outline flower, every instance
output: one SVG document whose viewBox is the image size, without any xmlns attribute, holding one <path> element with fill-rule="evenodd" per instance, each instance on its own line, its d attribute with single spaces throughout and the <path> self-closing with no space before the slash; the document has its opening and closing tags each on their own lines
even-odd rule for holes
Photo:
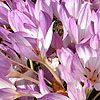
<svg viewBox="0 0 100 100">
<path fill-rule="evenodd" d="M 100 82 L 99 78 L 100 74 L 99 76 L 100 72 L 99 71 L 100 67 L 99 69 L 100 64 L 99 62 L 100 58 L 98 54 L 98 51 L 97 51 L 93 49 L 87 45 L 85 45 L 85 46 L 81 44 L 82 45 L 79 45 L 75 48 L 77 48 L 77 55 L 76 53 L 72 62 L 75 69 L 73 72 L 75 72 L 74 75 L 76 72 L 76 76 L 80 78 L 87 78 L 85 79 L 89 80 L 89 82 L 93 85 L 96 90 L 100 90 L 99 87 Z M 74 76 L 75 78 L 75 75 Z"/>
<path fill-rule="evenodd" d="M 11 100 L 15 99 L 22 100 L 32 100 L 35 98 L 38 100 L 82 100 L 89 99 L 90 93 L 95 87 L 96 91 L 100 91 L 100 31 L 99 22 L 100 5 L 98 0 L 37 0 L 36 3 L 32 2 L 34 0 L 1 0 L 0 3 L 0 100 Z M 61 36 L 53 31 L 58 20 L 60 21 L 60 25 L 62 32 Z"/>
</svg>

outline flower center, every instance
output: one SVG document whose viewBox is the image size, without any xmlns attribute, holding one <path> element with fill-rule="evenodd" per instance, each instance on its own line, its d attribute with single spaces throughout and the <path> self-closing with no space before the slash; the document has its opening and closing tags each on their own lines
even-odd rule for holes
<svg viewBox="0 0 100 100">
<path fill-rule="evenodd" d="M 97 81 L 99 76 L 99 75 L 96 69 L 92 72 L 90 68 L 86 67 L 85 68 L 87 72 L 88 73 L 84 75 L 85 77 L 93 83 Z"/>
</svg>

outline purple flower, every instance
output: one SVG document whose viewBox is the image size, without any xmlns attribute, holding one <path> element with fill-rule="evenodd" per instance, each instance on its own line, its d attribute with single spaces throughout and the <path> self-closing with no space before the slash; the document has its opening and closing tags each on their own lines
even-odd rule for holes
<svg viewBox="0 0 100 100">
<path fill-rule="evenodd" d="M 30 17 L 30 16 L 27 15 L 17 10 L 14 10 L 8 13 L 8 17 L 9 23 L 11 27 L 13 30 L 13 31 L 18 32 L 16 31 L 21 31 L 26 32 L 28 36 L 36 38 L 37 36 L 37 30 L 38 32 L 37 27 L 35 23 Z"/>
<path fill-rule="evenodd" d="M 79 13 L 77 22 L 78 22 L 76 25 L 76 20 L 73 19 L 75 18 L 70 18 L 69 21 L 69 35 L 71 36 L 72 40 L 75 44 L 77 44 L 83 40 L 84 38 L 88 37 L 90 33 L 89 32 L 90 18 L 91 14 L 90 7 L 88 4 L 84 4 L 81 8 Z"/>
<path fill-rule="evenodd" d="M 100 84 L 100 78 L 99 80 L 100 73 L 99 69 L 100 63 L 99 64 L 100 60 L 99 62 L 100 58 L 98 54 L 98 51 L 97 51 L 93 49 L 87 45 L 88 46 L 84 45 L 86 46 L 82 45 L 79 45 L 75 48 L 77 48 L 77 51 L 78 55 L 76 54 L 73 60 L 73 65 L 75 69 L 74 71 L 76 71 L 75 74 L 76 72 L 76 77 L 83 78 L 84 78 L 88 79 L 91 84 L 93 85 L 96 90 L 100 90 L 99 86 Z M 75 75 L 74 76 L 75 78 Z"/>
<path fill-rule="evenodd" d="M 34 100 L 34 96 L 38 100 L 83 100 L 88 99 L 86 89 L 89 93 L 94 87 L 98 92 L 100 89 L 100 31 L 100 24 L 99 26 L 100 20 L 100 11 L 99 7 L 100 5 L 99 0 L 37 0 L 36 3 L 29 0 L 5 0 L 4 2 L 0 1 L 0 47 L 1 51 L 0 56 L 0 100 L 11 100 L 15 99 L 24 100 Z M 62 34 L 63 38 L 57 33 L 53 33 L 54 26 L 55 26 L 53 21 L 56 16 L 62 23 L 61 27 L 64 33 Z M 42 67 L 37 71 L 33 65 L 33 61 L 38 62 Z M 67 86 L 67 89 L 64 87 Z"/>
<path fill-rule="evenodd" d="M 59 69 L 61 78 L 62 79 L 68 84 L 73 83 L 73 84 L 77 84 L 77 80 L 73 78 L 75 77 L 72 76 L 72 71 L 73 69 L 71 67 L 73 56 L 74 55 L 70 49 L 66 48 L 67 49 L 61 48 L 63 49 L 58 50 L 60 49 L 57 50 L 57 55 L 61 63 L 61 65 L 59 65 Z"/>
</svg>

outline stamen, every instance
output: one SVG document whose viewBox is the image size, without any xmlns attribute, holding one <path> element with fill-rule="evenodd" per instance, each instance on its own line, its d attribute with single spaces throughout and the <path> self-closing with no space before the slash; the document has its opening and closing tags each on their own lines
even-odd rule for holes
<svg viewBox="0 0 100 100">
<path fill-rule="evenodd" d="M 95 82 L 96 82 L 99 76 L 99 75 L 96 69 L 92 72 L 90 68 L 86 67 L 85 67 L 87 71 L 87 75 L 85 74 L 84 76 L 89 80 L 94 83 Z"/>
<path fill-rule="evenodd" d="M 93 81 L 96 82 L 96 80 Z"/>
<path fill-rule="evenodd" d="M 87 67 L 85 67 L 90 73 L 91 71 L 91 69 Z"/>
<path fill-rule="evenodd" d="M 97 72 L 96 71 L 96 69 L 95 69 L 93 73 Z"/>
<path fill-rule="evenodd" d="M 91 81 L 93 79 L 90 78 L 89 80 Z"/>
<path fill-rule="evenodd" d="M 99 76 L 99 74 L 97 74 L 97 79 Z"/>
<path fill-rule="evenodd" d="M 31 50 L 38 56 L 40 53 L 40 49 L 38 48 L 39 49 Z"/>
<path fill-rule="evenodd" d="M 83 75 L 86 77 L 87 79 L 87 75 Z"/>
</svg>

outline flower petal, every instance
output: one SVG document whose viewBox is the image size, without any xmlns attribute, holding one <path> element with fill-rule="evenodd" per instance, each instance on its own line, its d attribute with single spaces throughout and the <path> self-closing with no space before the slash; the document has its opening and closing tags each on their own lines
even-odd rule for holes
<svg viewBox="0 0 100 100">
<path fill-rule="evenodd" d="M 50 92 L 44 80 L 44 75 L 42 70 L 39 70 L 39 85 L 40 91 L 42 94 L 46 94 L 50 93 Z"/>
<path fill-rule="evenodd" d="M 71 100 L 69 98 L 60 94 L 54 93 L 50 93 L 46 95 L 39 99 L 37 100 Z"/>
</svg>

